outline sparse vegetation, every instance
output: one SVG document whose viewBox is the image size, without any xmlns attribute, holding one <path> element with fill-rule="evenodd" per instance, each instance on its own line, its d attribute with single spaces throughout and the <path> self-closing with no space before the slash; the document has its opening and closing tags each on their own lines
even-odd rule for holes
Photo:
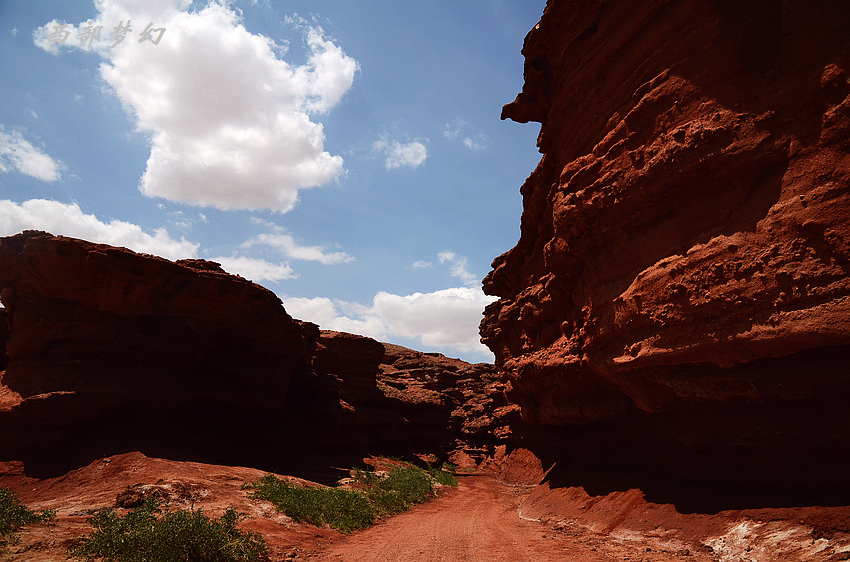
<svg viewBox="0 0 850 562">
<path fill-rule="evenodd" d="M 257 481 L 248 483 L 243 487 L 253 489 L 250 497 L 270 501 L 280 511 L 296 520 L 310 523 L 318 526 L 325 525 L 346 533 L 369 527 L 379 518 L 396 514 L 408 510 L 412 505 L 423 502 L 433 495 L 435 482 L 456 486 L 457 482 L 453 475 L 435 468 L 426 471 L 404 462 L 384 475 L 358 469 L 352 471 L 354 481 L 362 486 L 363 490 L 350 490 L 338 488 L 310 487 L 299 486 L 282 481 L 270 474 Z"/>
<path fill-rule="evenodd" d="M 285 513 L 294 520 L 320 526 L 325 524 L 343 532 L 349 532 L 371 526 L 375 522 L 376 514 L 365 495 L 359 492 L 341 489 L 318 487 L 314 488 L 299 486 L 282 481 L 273 475 L 269 474 L 257 481 L 248 483 L 244 487 L 254 489 L 250 497 L 269 501 L 275 505 L 277 510 Z"/>
<path fill-rule="evenodd" d="M 257 562 L 266 559 L 266 543 L 260 534 L 240 531 L 237 526 L 245 517 L 229 508 L 219 519 L 210 519 L 200 510 L 182 510 L 171 512 L 161 509 L 159 499 L 151 496 L 140 506 L 121 517 L 111 510 L 104 510 L 89 518 L 88 522 L 96 529 L 81 544 L 68 552 L 69 556 L 91 560 L 101 559 L 106 562 Z"/>
<path fill-rule="evenodd" d="M 458 484 L 457 479 L 455 474 L 456 468 L 455 466 L 449 463 L 444 463 L 442 470 L 435 467 L 428 468 L 429 475 L 438 483 L 445 486 L 457 486 Z"/>
<path fill-rule="evenodd" d="M 43 511 L 39 514 L 30 510 L 20 502 L 16 494 L 11 490 L 0 485 L 0 545 L 7 541 L 15 542 L 16 537 L 15 532 L 23 527 L 34 523 L 51 522 L 55 517 L 55 511 L 51 510 L 47 510 Z"/>
</svg>

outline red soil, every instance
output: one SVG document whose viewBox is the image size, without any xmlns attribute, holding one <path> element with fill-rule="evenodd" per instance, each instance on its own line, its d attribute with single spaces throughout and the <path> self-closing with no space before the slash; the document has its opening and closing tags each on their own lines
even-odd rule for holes
<svg viewBox="0 0 850 562">
<path fill-rule="evenodd" d="M 526 561 L 647 562 L 685 560 L 697 562 L 806 560 L 814 562 L 850 559 L 850 534 L 823 527 L 808 516 L 828 516 L 829 521 L 848 520 L 848 514 L 814 509 L 768 509 L 710 514 L 681 514 L 672 506 L 649 503 L 638 490 L 592 497 L 581 488 L 566 488 L 550 491 L 547 484 L 536 488 L 499 483 L 494 473 L 461 473 L 458 488 L 442 488 L 438 498 L 359 533 L 344 535 L 333 530 L 296 523 L 276 511 L 269 503 L 250 499 L 240 485 L 263 475 L 262 470 L 151 458 L 136 452 L 105 458 L 60 477 L 40 480 L 26 476 L 25 467 L 19 462 L 0 463 L 0 484 L 12 488 L 31 510 L 56 509 L 56 525 L 33 525 L 20 531 L 20 543 L 0 548 L 0 560 L 11 562 L 64 562 L 66 549 L 92 530 L 85 519 L 99 508 L 114 508 L 116 497 L 130 487 L 156 490 L 169 499 L 172 509 L 199 508 L 214 518 L 231 506 L 249 516 L 241 528 L 261 533 L 267 540 L 271 561 L 296 560 L 339 561 Z"/>
</svg>

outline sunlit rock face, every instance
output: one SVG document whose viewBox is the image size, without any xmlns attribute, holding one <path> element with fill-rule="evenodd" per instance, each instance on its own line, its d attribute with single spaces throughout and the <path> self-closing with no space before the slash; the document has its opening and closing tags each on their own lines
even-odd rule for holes
<svg viewBox="0 0 850 562">
<path fill-rule="evenodd" d="M 512 399 L 520 404 L 525 422 L 573 427 L 545 434 L 553 449 L 574 446 L 573 455 L 595 447 L 593 458 L 658 465 L 668 461 L 691 475 L 746 477 L 732 465 L 768 468 L 766 480 L 812 477 L 820 484 L 842 482 L 850 458 L 849 409 L 842 404 L 850 389 L 850 12 L 842 1 L 591 1 L 549 0 L 544 15 L 525 40 L 525 86 L 515 101 L 503 107 L 503 118 L 542 123 L 538 144 L 543 159 L 522 187 L 524 206 L 519 244 L 495 260 L 484 291 L 501 298 L 486 310 L 480 333 L 510 381 Z M 604 428 L 607 441 L 594 441 L 594 428 Z"/>
</svg>

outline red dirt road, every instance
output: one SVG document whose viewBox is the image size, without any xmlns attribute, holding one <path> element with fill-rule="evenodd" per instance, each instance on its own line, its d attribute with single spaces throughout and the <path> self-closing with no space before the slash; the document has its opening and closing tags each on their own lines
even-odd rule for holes
<svg viewBox="0 0 850 562">
<path fill-rule="evenodd" d="M 426 561 L 479 562 L 502 561 L 574 561 L 579 562 L 668 560 L 664 553 L 647 554 L 644 548 L 622 545 L 606 545 L 598 537 L 583 530 L 551 526 L 535 521 L 522 520 L 517 514 L 517 506 L 529 490 L 501 485 L 490 475 L 459 475 L 459 488 L 449 490 L 438 498 L 387 520 L 372 528 L 334 541 L 320 552 L 313 553 L 312 560 L 342 562 Z M 610 548 L 617 552 L 604 552 Z"/>
<path fill-rule="evenodd" d="M 354 562 L 372 562 L 421 560 L 472 561 L 511 560 L 565 560 L 562 550 L 552 551 L 553 545 L 546 541 L 544 529 L 540 523 L 525 521 L 519 518 L 516 511 L 519 490 L 499 486 L 491 475 L 460 476 L 458 489 L 449 491 L 443 496 L 383 522 L 377 526 L 337 541 L 320 556 L 319 560 Z"/>
<path fill-rule="evenodd" d="M 67 562 L 66 550 L 92 531 L 86 520 L 93 512 L 115 506 L 116 497 L 130 486 L 141 486 L 167 493 L 172 509 L 201 509 L 211 517 L 219 517 L 228 506 L 248 515 L 241 528 L 263 534 L 268 545 L 270 562 L 499 561 L 548 562 L 786 562 L 790 561 L 831 562 L 850 559 L 850 535 L 847 531 L 850 509 L 815 507 L 724 512 L 716 514 L 679 514 L 672 505 L 644 502 L 640 491 L 619 492 L 593 498 L 579 489 L 556 490 L 535 498 L 530 487 L 514 487 L 498 483 L 491 473 L 460 474 L 458 488 L 442 487 L 439 497 L 399 515 L 383 520 L 372 528 L 349 535 L 292 521 L 266 501 L 251 499 L 241 485 L 266 474 L 254 469 L 150 458 L 137 452 L 104 458 L 59 477 L 40 480 L 26 476 L 22 462 L 0 463 L 0 485 L 11 487 L 31 510 L 55 509 L 58 515 L 54 525 L 36 524 L 20 530 L 18 543 L 0 545 L 0 562 Z M 517 508 L 523 502 L 523 511 L 545 521 L 522 519 Z"/>
</svg>

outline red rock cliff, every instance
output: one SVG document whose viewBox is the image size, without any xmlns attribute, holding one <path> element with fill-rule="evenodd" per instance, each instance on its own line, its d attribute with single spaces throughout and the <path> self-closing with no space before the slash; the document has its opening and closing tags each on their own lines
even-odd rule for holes
<svg viewBox="0 0 850 562">
<path fill-rule="evenodd" d="M 314 454 L 323 450 L 339 453 L 350 452 L 355 462 L 369 454 L 399 455 L 428 454 L 473 466 L 495 453 L 496 447 L 506 443 L 517 420 L 516 407 L 507 403 L 499 376 L 493 364 L 471 364 L 435 353 L 424 353 L 353 334 L 322 330 L 318 339 L 312 369 L 300 372 L 293 380 L 287 404 L 287 425 L 301 437 L 295 448 Z"/>
<path fill-rule="evenodd" d="M 426 354 L 352 334 L 320 330 L 313 324 L 291 319 L 274 293 L 203 260 L 172 261 L 104 245 L 32 231 L 0 239 L 0 291 L 5 308 L 0 314 L 0 460 L 23 460 L 37 471 L 57 473 L 90 458 L 134 449 L 181 458 L 198 458 L 275 470 L 345 465 L 376 453 L 404 455 L 420 453 L 480 462 L 506 440 L 517 409 L 507 404 L 499 376 L 492 364 L 470 364 L 438 354 Z"/>
<path fill-rule="evenodd" d="M 0 239 L 0 287 L 10 329 L 5 344 L 8 361 L 0 391 L 17 394 L 18 405 L 7 399 L 0 417 L 4 438 L 0 445 L 0 458 L 60 459 L 65 453 L 69 458 L 85 450 L 92 455 L 112 449 L 156 445 L 189 454 L 213 451 L 226 454 L 248 446 L 258 424 L 281 412 L 293 372 L 310 366 L 318 328 L 292 320 L 273 293 L 242 278 L 227 274 L 216 264 L 202 260 L 170 261 L 124 249 L 30 231 Z"/>
<path fill-rule="evenodd" d="M 507 375 L 526 422 L 583 427 L 571 434 L 578 452 L 612 444 L 610 462 L 643 456 L 646 463 L 675 465 L 685 452 L 696 454 L 686 471 L 704 476 L 726 474 L 737 460 L 763 468 L 777 462 L 788 469 L 776 481 L 805 474 L 826 482 L 841 482 L 850 456 L 845 397 L 850 389 L 850 78 L 850 9 L 845 1 L 694 0 L 606 1 L 549 0 L 544 15 L 525 40 L 525 86 L 514 102 L 503 107 L 503 118 L 542 123 L 538 143 L 543 159 L 521 189 L 525 201 L 518 246 L 495 260 L 484 291 L 502 298 L 487 309 L 480 333 Z M 608 437 L 599 442 L 589 428 L 591 421 Z"/>
</svg>

